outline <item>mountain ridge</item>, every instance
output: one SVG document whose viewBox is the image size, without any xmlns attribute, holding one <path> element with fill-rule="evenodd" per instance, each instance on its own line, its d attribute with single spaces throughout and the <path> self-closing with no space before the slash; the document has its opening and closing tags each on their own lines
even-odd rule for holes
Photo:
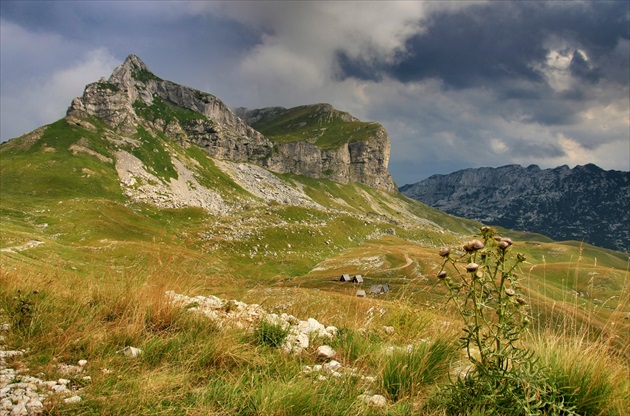
<svg viewBox="0 0 630 416">
<path fill-rule="evenodd" d="M 130 55 L 121 66 L 117 67 L 109 78 L 87 85 L 82 96 L 74 99 L 67 113 L 70 120 L 82 120 L 87 115 L 96 116 L 111 127 L 127 134 L 134 134 L 139 126 L 157 134 L 163 134 L 185 146 L 193 144 L 202 148 L 212 156 L 233 161 L 247 161 L 279 173 L 294 173 L 317 178 L 328 178 L 341 183 L 359 182 L 378 189 L 395 192 L 396 187 L 387 168 L 389 161 L 390 143 L 385 129 L 377 123 L 365 123 L 373 126 L 370 135 L 365 135 L 359 140 L 348 140 L 341 134 L 325 148 L 302 141 L 285 141 L 271 140 L 243 120 L 214 95 L 158 78 L 136 55 Z M 326 104 L 332 114 L 344 114 L 343 123 L 359 123 L 357 119 Z M 311 111 L 317 111 L 322 105 L 299 107 Z M 328 122 L 319 127 L 327 129 Z"/>
<path fill-rule="evenodd" d="M 405 195 L 451 214 L 513 229 L 529 230 L 547 235 L 557 240 L 582 240 L 599 246 L 627 252 L 630 251 L 630 231 L 628 227 L 630 220 L 629 184 L 630 172 L 604 170 L 593 164 L 586 164 L 572 169 L 565 165 L 550 169 L 541 169 L 536 164 L 525 167 L 518 165 L 508 165 L 495 168 L 479 168 L 465 169 L 445 175 L 434 175 L 420 182 L 403 186 L 398 189 Z"/>
</svg>

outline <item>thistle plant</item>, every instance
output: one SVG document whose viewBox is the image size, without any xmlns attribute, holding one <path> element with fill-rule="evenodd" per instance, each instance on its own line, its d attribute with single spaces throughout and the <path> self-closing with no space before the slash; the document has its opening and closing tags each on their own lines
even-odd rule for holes
<svg viewBox="0 0 630 416">
<path fill-rule="evenodd" d="M 522 358 L 527 357 L 527 352 L 519 347 L 518 342 L 521 334 L 529 325 L 529 317 L 526 302 L 519 292 L 518 279 L 517 275 L 518 267 L 526 258 L 521 254 L 511 255 L 512 240 L 508 238 L 494 237 L 494 229 L 487 227 L 481 229 L 483 240 L 475 239 L 464 244 L 462 254 L 456 254 L 449 248 L 442 249 L 439 254 L 445 259 L 438 275 L 448 289 L 450 297 L 464 321 L 464 336 L 461 340 L 469 359 L 478 371 L 508 372 Z"/>
<path fill-rule="evenodd" d="M 438 254 L 445 259 L 437 276 L 449 291 L 449 300 L 453 302 L 464 323 L 464 335 L 459 339 L 472 365 L 470 369 L 446 389 L 443 404 L 449 411 L 458 414 L 480 411 L 486 414 L 499 413 L 530 414 L 573 414 L 563 406 L 563 399 L 547 381 L 543 373 L 536 364 L 536 359 L 529 350 L 521 346 L 519 340 L 527 329 L 530 322 L 527 303 L 521 294 L 518 281 L 520 266 L 526 259 L 522 253 L 512 254 L 512 239 L 495 236 L 495 230 L 489 227 L 481 227 L 481 238 L 468 241 L 457 253 L 449 247 L 442 248 Z"/>
</svg>

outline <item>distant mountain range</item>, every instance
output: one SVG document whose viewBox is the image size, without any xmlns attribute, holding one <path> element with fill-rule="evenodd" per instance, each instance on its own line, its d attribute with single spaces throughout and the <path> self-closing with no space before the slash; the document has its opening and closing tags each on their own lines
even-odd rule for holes
<svg viewBox="0 0 630 416">
<path fill-rule="evenodd" d="M 403 194 L 438 209 L 454 215 L 508 228 L 541 233 L 557 240 L 573 240 L 584 241 L 598 246 L 626 252 L 630 252 L 630 172 L 604 170 L 592 164 L 571 168 L 565 165 L 552 169 L 541 169 L 535 165 L 524 167 L 517 165 L 510 165 L 497 168 L 479 168 L 462 170 L 446 175 L 434 175 L 420 182 L 399 187 Z"/>
</svg>

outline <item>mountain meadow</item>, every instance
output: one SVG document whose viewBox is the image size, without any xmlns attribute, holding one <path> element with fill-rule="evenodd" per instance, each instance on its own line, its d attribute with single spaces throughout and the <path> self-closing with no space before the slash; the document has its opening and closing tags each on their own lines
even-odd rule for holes
<svg viewBox="0 0 630 416">
<path fill-rule="evenodd" d="M 133 55 L 109 77 L 86 87 L 86 93 L 72 103 L 67 117 L 0 145 L 0 345 L 0 414 L 109 415 L 486 415 L 491 414 L 624 415 L 630 407 L 629 254 L 574 241 L 554 241 L 544 235 L 500 228 L 446 214 L 398 193 L 388 172 L 389 139 L 379 123 L 364 123 L 328 105 L 238 111 L 239 118 L 212 95 L 159 79 Z"/>
</svg>

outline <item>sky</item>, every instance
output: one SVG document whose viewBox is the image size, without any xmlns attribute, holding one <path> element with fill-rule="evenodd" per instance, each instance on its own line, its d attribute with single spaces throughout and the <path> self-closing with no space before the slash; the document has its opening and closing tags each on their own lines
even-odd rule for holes
<svg viewBox="0 0 630 416">
<path fill-rule="evenodd" d="M 363 1 L 0 1 L 0 140 L 5 141 L 62 118 L 73 98 L 81 95 L 85 85 L 108 76 L 130 54 L 138 55 L 157 76 L 213 94 L 233 108 L 289 107 L 326 102 L 365 121 L 377 121 L 387 129 L 391 142 L 390 172 L 399 186 L 466 168 L 537 164 L 542 168 L 593 163 L 605 169 L 630 171 L 630 1 Z"/>
</svg>

